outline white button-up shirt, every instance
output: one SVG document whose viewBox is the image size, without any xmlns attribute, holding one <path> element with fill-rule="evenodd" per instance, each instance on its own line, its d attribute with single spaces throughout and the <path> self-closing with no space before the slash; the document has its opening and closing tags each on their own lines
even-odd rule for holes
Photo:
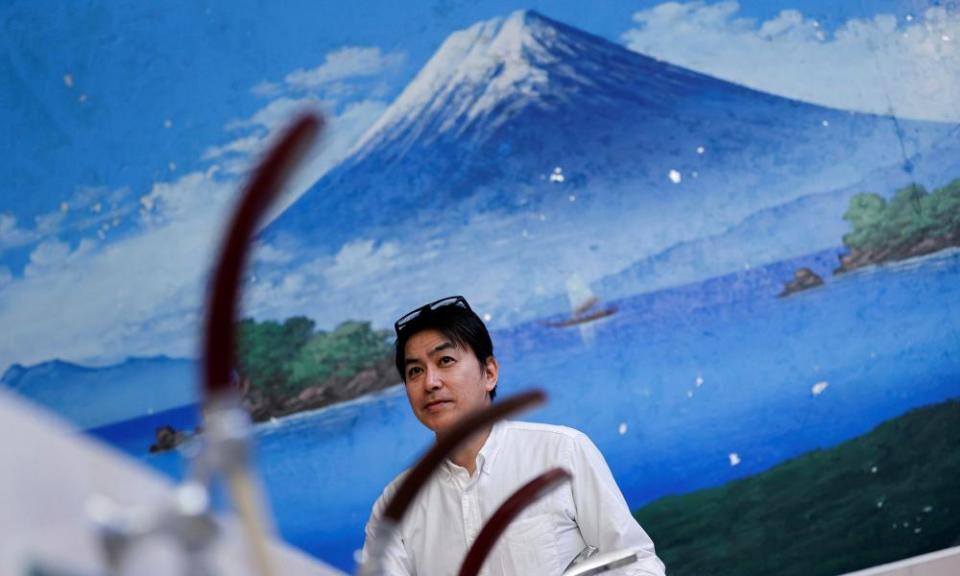
<svg viewBox="0 0 960 576">
<path fill-rule="evenodd" d="M 519 422 L 502 422 L 495 425 L 477 457 L 475 474 L 471 477 L 466 469 L 447 460 L 422 490 L 407 512 L 394 541 L 387 546 L 386 573 L 392 575 L 444 576 L 457 574 L 467 552 L 487 520 L 514 491 L 537 476 L 554 467 L 563 467 L 573 475 L 572 480 L 549 493 L 524 510 L 509 526 L 487 558 L 481 571 L 481 576 L 560 576 L 576 555 L 588 545 L 598 548 L 601 553 L 631 548 L 637 551 L 639 561 L 610 574 L 664 576 L 664 566 L 655 554 L 653 543 L 633 517 L 602 455 L 585 434 L 567 427 Z M 377 524 L 404 475 L 401 474 L 389 484 L 375 504 L 366 528 L 365 554 Z"/>
</svg>

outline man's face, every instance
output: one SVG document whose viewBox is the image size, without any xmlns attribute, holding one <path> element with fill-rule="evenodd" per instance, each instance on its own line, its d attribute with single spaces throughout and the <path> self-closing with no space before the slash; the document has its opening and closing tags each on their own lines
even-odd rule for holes
<svg viewBox="0 0 960 576">
<path fill-rule="evenodd" d="M 439 435 L 466 414 L 480 409 L 490 404 L 488 393 L 497 385 L 498 367 L 495 359 L 491 356 L 482 366 L 469 346 L 458 347 L 438 330 L 423 330 L 410 337 L 405 346 L 405 379 L 408 398 L 415 415 L 427 427 Z"/>
</svg>

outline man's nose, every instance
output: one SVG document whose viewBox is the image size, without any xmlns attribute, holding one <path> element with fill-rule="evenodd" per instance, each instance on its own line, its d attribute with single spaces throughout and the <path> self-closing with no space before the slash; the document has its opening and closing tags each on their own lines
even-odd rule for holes
<svg viewBox="0 0 960 576">
<path fill-rule="evenodd" d="M 439 371 L 435 369 L 428 367 L 426 370 L 426 374 L 425 383 L 428 390 L 434 390 L 439 389 L 442 385 L 442 380 Z"/>
</svg>

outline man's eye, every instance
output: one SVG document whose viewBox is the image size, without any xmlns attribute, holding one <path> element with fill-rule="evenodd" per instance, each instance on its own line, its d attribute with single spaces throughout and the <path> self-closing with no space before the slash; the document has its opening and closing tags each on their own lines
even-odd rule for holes
<svg viewBox="0 0 960 576">
<path fill-rule="evenodd" d="M 445 356 L 440 359 L 440 364 L 449 364 L 454 363 L 455 359 L 449 356 Z"/>
<path fill-rule="evenodd" d="M 413 368 L 409 368 L 407 374 L 408 378 L 412 377 L 420 373 L 421 369 L 418 367 L 411 367 Z"/>
</svg>

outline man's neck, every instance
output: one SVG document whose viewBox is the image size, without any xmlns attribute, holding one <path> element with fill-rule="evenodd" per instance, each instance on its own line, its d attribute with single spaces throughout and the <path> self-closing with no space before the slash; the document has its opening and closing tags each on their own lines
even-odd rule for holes
<svg viewBox="0 0 960 576">
<path fill-rule="evenodd" d="M 485 444 L 491 433 L 492 426 L 488 426 L 474 434 L 468 439 L 463 444 L 449 459 L 455 464 L 466 469 L 471 477 L 476 473 L 476 462 L 478 454 Z"/>
</svg>

